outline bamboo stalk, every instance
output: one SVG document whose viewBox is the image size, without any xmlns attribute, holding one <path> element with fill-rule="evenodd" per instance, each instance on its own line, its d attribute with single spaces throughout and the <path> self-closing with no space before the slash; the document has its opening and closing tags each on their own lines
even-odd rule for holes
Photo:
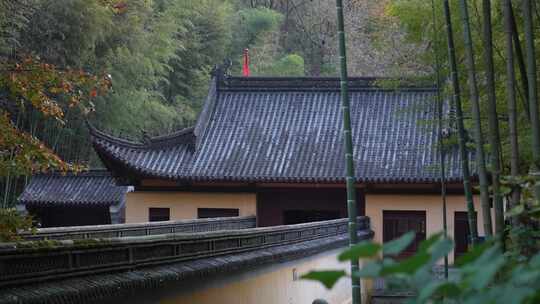
<svg viewBox="0 0 540 304">
<path fill-rule="evenodd" d="M 482 24 L 483 32 L 484 62 L 486 70 L 486 81 L 488 113 L 488 138 L 490 146 L 491 154 L 490 160 L 492 173 L 492 187 L 495 216 L 495 232 L 501 237 L 504 229 L 504 213 L 503 200 L 500 189 L 501 160 L 500 157 L 500 135 L 498 119 L 495 86 L 495 75 L 493 59 L 492 25 L 491 20 L 491 0 L 482 0 L 483 21 Z M 484 230 L 487 237 L 492 234 L 491 221 L 491 211 L 489 205 L 483 207 Z"/>
<path fill-rule="evenodd" d="M 529 98 L 528 97 L 528 92 L 529 90 L 528 85 L 528 81 L 527 72 L 524 60 L 524 56 L 519 38 L 517 26 L 515 18 L 514 11 L 512 6 L 510 6 L 510 13 L 511 23 L 512 37 L 514 42 L 514 46 L 516 54 L 516 57 L 520 73 L 520 77 L 524 93 L 524 98 L 522 99 L 523 103 L 523 107 L 527 118 L 530 123 L 530 111 L 528 103 Z"/>
<path fill-rule="evenodd" d="M 447 225 L 447 210 L 446 187 L 445 152 L 443 138 L 443 101 L 441 97 L 440 87 L 441 85 L 440 68 L 440 64 L 437 49 L 437 27 L 434 0 L 431 0 L 432 9 L 433 35 L 432 48 L 434 55 L 436 79 L 437 99 L 437 117 L 438 137 L 438 141 L 440 157 L 440 174 L 441 194 L 443 228 L 444 237 L 448 238 Z M 448 278 L 448 253 L 444 257 L 444 275 L 447 280 Z"/>
<path fill-rule="evenodd" d="M 357 230 L 357 210 L 356 199 L 355 178 L 353 154 L 352 133 L 351 129 L 350 106 L 348 91 L 348 79 L 346 55 L 346 44 L 344 28 L 343 13 L 343 7 L 342 0 L 336 0 L 336 5 L 338 29 L 340 68 L 340 79 L 343 125 L 343 135 L 345 152 L 346 170 L 347 204 L 349 220 L 349 246 L 353 246 L 358 243 Z M 352 294 L 352 304 L 357 304 L 361 303 L 361 292 L 360 281 L 351 276 Z M 359 271 L 359 261 L 352 259 L 350 265 L 352 274 Z"/>
<path fill-rule="evenodd" d="M 455 108 L 458 131 L 458 142 L 462 168 L 464 192 L 466 200 L 469 217 L 469 223 L 471 223 L 471 214 L 474 216 L 473 225 L 471 225 L 471 240 L 475 245 L 476 241 L 476 224 L 472 191 L 470 180 L 469 159 L 466 144 L 466 139 L 461 100 L 461 92 L 458 75 L 453 33 L 450 8 L 448 0 L 444 0 L 444 9 L 447 37 L 449 59 L 451 74 L 451 78 L 453 89 L 453 99 Z"/>
<path fill-rule="evenodd" d="M 480 186 L 481 203 L 483 211 L 489 209 L 489 198 L 487 178 L 485 164 L 485 160 L 482 137 L 482 129 L 480 115 L 480 109 L 476 74 L 471 34 L 467 4 L 466 0 L 459 0 L 465 46 L 465 53 L 466 65 L 468 73 L 468 81 L 471 100 L 471 104 L 474 127 L 474 137 L 476 145 L 476 159 L 478 170 Z M 471 241 L 475 245 L 478 236 L 477 231 L 477 226 L 476 217 L 473 204 L 468 204 L 468 218 L 470 227 Z"/>
<path fill-rule="evenodd" d="M 529 102 L 532 132 L 532 152 L 533 156 L 532 173 L 540 181 L 540 123 L 538 115 L 537 81 L 536 72 L 537 74 L 534 40 L 533 24 L 532 11 L 531 13 L 532 6 L 530 0 L 523 0 L 522 5 L 523 5 L 524 25 L 526 49 L 527 65 L 527 74 L 529 89 Z M 539 205 L 540 203 L 540 186 L 535 186 L 535 199 Z"/>
<path fill-rule="evenodd" d="M 505 35 L 506 68 L 507 74 L 506 85 L 508 109 L 509 141 L 511 150 L 510 161 L 510 174 L 515 178 L 519 176 L 519 146 L 518 141 L 517 118 L 516 95 L 515 89 L 516 83 L 514 65 L 513 42 L 512 17 L 511 15 L 512 5 L 511 0 L 504 0 L 503 5 L 503 11 Z M 520 198 L 520 191 L 519 187 L 514 187 L 512 190 L 510 202 L 510 207 L 516 206 L 519 202 Z"/>
</svg>

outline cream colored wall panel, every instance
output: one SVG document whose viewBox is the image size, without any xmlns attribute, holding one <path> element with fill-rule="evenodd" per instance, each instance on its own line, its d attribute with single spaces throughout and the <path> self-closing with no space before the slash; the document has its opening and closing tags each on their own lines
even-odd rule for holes
<svg viewBox="0 0 540 304">
<path fill-rule="evenodd" d="M 197 208 L 238 208 L 240 216 L 256 215 L 256 197 L 255 193 L 217 193 L 164 191 L 160 192 L 138 191 L 127 193 L 126 200 L 126 223 L 139 223 L 148 221 L 148 209 L 152 207 L 159 208 L 170 208 L 170 220 L 191 219 L 197 218 Z"/>
<path fill-rule="evenodd" d="M 370 217 L 372 230 L 375 232 L 374 239 L 377 242 L 382 243 L 383 237 L 383 210 L 408 211 L 426 211 L 426 229 L 427 237 L 443 230 L 442 203 L 440 195 L 416 195 L 394 194 L 390 195 L 382 194 L 366 194 L 365 200 L 366 204 L 366 216 Z M 453 238 L 454 230 L 454 213 L 457 211 L 467 211 L 465 199 L 464 195 L 447 195 L 447 224 L 449 236 Z M 481 213 L 479 197 L 475 195 L 474 199 L 475 205 L 475 209 L 477 213 L 479 235 L 483 237 L 484 233 L 482 213 Z M 449 255 L 450 262 L 453 262 L 453 254 Z"/>
</svg>

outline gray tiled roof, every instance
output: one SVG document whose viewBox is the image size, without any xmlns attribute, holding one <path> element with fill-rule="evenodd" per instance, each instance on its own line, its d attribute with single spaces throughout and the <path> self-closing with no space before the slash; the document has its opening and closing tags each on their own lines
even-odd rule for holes
<svg viewBox="0 0 540 304">
<path fill-rule="evenodd" d="M 345 173 L 341 128 L 342 120 L 338 79 L 288 78 L 227 78 L 213 83 L 204 109 L 195 128 L 186 129 L 169 136 L 154 138 L 144 143 L 135 143 L 113 137 L 91 127 L 91 131 L 94 147 L 109 169 L 133 173 L 141 176 L 166 178 L 179 180 L 268 182 L 343 182 Z M 384 89 L 373 86 L 363 79 L 352 79 L 350 96 L 356 173 L 359 181 L 375 183 L 394 182 L 435 182 L 439 179 L 437 143 L 437 131 L 433 123 L 428 121 L 435 115 L 435 91 L 430 88 L 417 88 Z M 457 150 L 447 156 L 448 179 L 454 181 L 460 180 L 461 172 Z"/>
<path fill-rule="evenodd" d="M 109 206 L 118 204 L 122 202 L 128 187 L 124 186 L 117 186 L 114 180 L 108 172 L 104 171 L 91 171 L 80 173 L 76 175 L 72 174 L 63 175 L 58 173 L 40 174 L 33 176 L 28 184 L 19 198 L 19 202 L 26 205 L 70 204 L 100 205 Z"/>
</svg>

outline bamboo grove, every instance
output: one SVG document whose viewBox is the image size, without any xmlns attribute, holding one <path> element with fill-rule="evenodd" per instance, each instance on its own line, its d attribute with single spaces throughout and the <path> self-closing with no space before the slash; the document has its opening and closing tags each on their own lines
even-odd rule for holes
<svg viewBox="0 0 540 304">
<path fill-rule="evenodd" d="M 451 105 L 452 110 L 449 124 L 453 126 L 452 135 L 444 141 L 445 147 L 458 145 L 462 164 L 465 194 L 468 213 L 470 240 L 474 244 L 478 241 L 477 212 L 473 203 L 473 192 L 479 193 L 480 209 L 478 213 L 482 218 L 486 237 L 493 235 L 500 239 L 505 237 L 508 223 L 519 224 L 519 214 L 537 212 L 540 198 L 539 183 L 540 124 L 538 116 L 537 77 L 537 49 L 540 29 L 538 8 L 533 1 L 441 0 L 432 4 L 421 1 L 392 1 L 390 11 L 406 29 L 409 40 L 431 46 L 433 53 L 427 47 L 423 57 L 426 62 L 433 62 L 442 57 L 441 64 L 436 64 L 436 72 L 446 76 L 447 81 L 441 85 L 442 92 Z M 521 191 L 523 185 L 532 185 L 532 193 L 525 194 Z M 440 34 L 431 36 L 424 32 L 427 27 Z M 446 39 L 433 39 L 443 34 Z M 429 15 L 431 8 L 434 13 L 433 17 Z"/>
</svg>

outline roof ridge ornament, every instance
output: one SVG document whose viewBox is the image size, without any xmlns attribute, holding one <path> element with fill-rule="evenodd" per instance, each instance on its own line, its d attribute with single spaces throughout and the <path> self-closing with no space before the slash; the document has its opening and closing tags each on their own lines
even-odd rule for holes
<svg viewBox="0 0 540 304">
<path fill-rule="evenodd" d="M 227 58 L 223 60 L 222 64 L 218 64 L 214 66 L 210 73 L 210 75 L 214 78 L 216 78 L 218 82 L 220 82 L 224 79 L 231 77 L 230 70 L 232 66 L 232 61 L 228 58 Z"/>
</svg>

